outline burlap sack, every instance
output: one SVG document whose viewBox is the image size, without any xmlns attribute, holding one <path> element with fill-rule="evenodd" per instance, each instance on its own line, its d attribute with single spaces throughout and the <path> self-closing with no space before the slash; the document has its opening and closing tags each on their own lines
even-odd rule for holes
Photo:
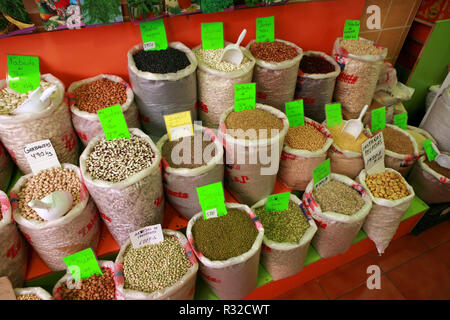
<svg viewBox="0 0 450 320">
<path fill-rule="evenodd" d="M 264 230 L 262 224 L 248 206 L 235 203 L 225 203 L 227 208 L 231 209 L 234 208 L 247 212 L 250 217 L 253 221 L 258 231 L 258 234 L 250 250 L 239 256 L 222 261 L 212 261 L 204 256 L 201 252 L 197 251 L 195 244 L 195 239 L 193 238 L 192 229 L 197 220 L 203 219 L 203 213 L 200 212 L 190 219 L 187 228 L 186 234 L 193 251 L 199 260 L 200 268 L 200 273 L 203 279 L 215 294 L 222 300 L 233 300 L 242 299 L 256 289 L 261 247 L 264 235 Z"/>
<path fill-rule="evenodd" d="M 363 229 L 368 236 L 375 244 L 380 255 L 385 251 L 396 232 L 403 216 L 409 207 L 415 195 L 413 188 L 409 185 L 402 176 L 402 180 L 406 185 L 410 195 L 398 200 L 390 200 L 374 197 L 365 183 L 366 175 L 365 170 L 362 170 L 357 179 L 358 182 L 365 188 L 373 202 L 372 208 L 363 226 Z M 399 173 L 399 172 L 390 168 L 386 168 L 386 171 Z"/>
<path fill-rule="evenodd" d="M 14 291 L 16 295 L 16 297 L 29 294 L 35 295 L 41 299 L 42 300 L 52 300 L 52 297 L 47 291 L 40 287 L 27 287 L 25 288 L 15 288 Z"/>
<path fill-rule="evenodd" d="M 438 147 L 440 151 L 450 152 L 450 141 L 448 133 L 450 132 L 450 93 L 444 91 L 444 92 L 436 101 L 432 109 L 423 123 L 419 127 L 427 131 L 435 138 L 438 143 Z"/>
<path fill-rule="evenodd" d="M 14 218 L 23 234 L 28 241 L 41 258 L 52 271 L 64 270 L 66 266 L 62 259 L 65 257 L 90 247 L 95 251 L 100 235 L 100 221 L 96 207 L 87 190 L 83 182 L 79 167 L 69 164 L 62 164 L 63 168 L 72 170 L 76 172 L 80 179 L 81 184 L 80 197 L 80 202 L 75 206 L 65 215 L 55 220 L 47 221 L 29 220 L 22 216 L 18 201 L 18 194 L 27 181 L 34 174 L 29 174 L 21 177 L 14 186 L 10 193 L 10 196 Z"/>
<path fill-rule="evenodd" d="M 295 190 L 304 190 L 309 182 L 313 179 L 313 170 L 325 160 L 326 160 L 328 150 L 333 142 L 332 136 L 326 127 L 309 118 L 305 117 L 305 124 L 307 123 L 313 126 L 327 137 L 325 144 L 321 149 L 314 151 L 303 150 L 291 148 L 285 143 L 283 149 L 281 156 L 280 168 L 278 174 L 278 176 L 283 183 L 288 187 Z"/>
<path fill-rule="evenodd" d="M 171 42 L 168 46 L 185 52 L 191 64 L 185 68 L 175 73 L 160 74 L 141 71 L 137 69 L 134 61 L 133 54 L 143 48 L 142 44 L 134 45 L 128 52 L 128 66 L 129 76 L 135 96 L 135 101 L 140 113 L 143 131 L 155 137 L 159 138 L 166 133 L 166 129 L 164 119 L 164 115 L 186 111 L 191 111 L 192 120 L 197 119 L 197 111 L 196 107 L 197 99 L 196 71 L 197 65 L 197 59 L 190 49 L 180 42 Z"/>
<path fill-rule="evenodd" d="M 10 157 L 7 153 L 2 144 L 0 142 L 0 190 L 2 191 L 6 191 L 9 185 L 10 180 L 12 175 L 13 169 L 14 168 L 13 163 Z"/>
<path fill-rule="evenodd" d="M 26 174 L 33 172 L 26 159 L 23 149 L 25 145 L 46 139 L 50 140 L 56 153 L 60 163 L 66 163 L 77 164 L 79 146 L 77 137 L 73 129 L 71 121 L 70 113 L 66 104 L 63 100 L 64 94 L 64 86 L 61 81 L 50 74 L 43 74 L 40 78 L 57 86 L 57 91 L 52 95 L 50 104 L 47 108 L 40 112 L 34 113 L 24 113 L 16 115 L 0 115 L 0 139 L 14 161 L 22 172 Z M 0 88 L 5 87 L 5 80 L 0 80 Z"/>
<path fill-rule="evenodd" d="M 234 85 L 238 84 L 251 83 L 255 60 L 249 51 L 245 47 L 240 47 L 244 55 L 251 60 L 250 65 L 244 69 L 231 72 L 224 72 L 213 69 L 198 59 L 197 78 L 197 84 L 199 107 L 199 119 L 202 120 L 205 127 L 218 128 L 220 116 L 224 111 L 234 105 Z M 194 50 L 202 47 L 198 45 Z M 225 45 L 230 44 L 227 41 Z"/>
<path fill-rule="evenodd" d="M 11 206 L 7 195 L 2 191 L 0 191 L 1 214 L 0 219 L 0 277 L 7 276 L 14 287 L 21 287 L 24 283 L 27 267 L 27 246 L 23 238 L 19 232 L 15 223 L 14 222 L 11 211 Z"/>
<path fill-rule="evenodd" d="M 269 273 L 274 280 L 278 280 L 292 276 L 298 273 L 303 269 L 306 256 L 312 239 L 317 230 L 317 227 L 314 221 L 307 213 L 308 212 L 301 201 L 301 200 L 291 193 L 290 200 L 296 203 L 303 212 L 310 226 L 300 240 L 296 243 L 281 243 L 268 239 L 266 235 L 264 237 L 262 247 L 261 262 L 264 267 Z M 253 211 L 262 206 L 266 206 L 267 198 L 265 198 L 256 203 L 251 209 Z"/>
<path fill-rule="evenodd" d="M 330 63 L 334 66 L 334 71 L 323 74 L 310 74 L 302 72 L 300 68 L 298 71 L 297 84 L 295 92 L 295 99 L 303 99 L 304 107 L 304 115 L 316 121 L 321 122 L 325 121 L 325 105 L 332 102 L 336 79 L 340 72 L 340 68 L 333 58 L 322 52 L 316 51 L 308 51 L 303 53 L 303 56 L 318 56 Z"/>
<path fill-rule="evenodd" d="M 428 204 L 445 203 L 450 201 L 450 177 L 446 177 L 434 170 L 425 163 L 426 157 L 422 156 L 415 164 L 408 177 L 408 182 L 412 187 L 416 195 L 422 200 Z M 447 151 L 442 153 L 445 154 L 450 155 Z"/>
<path fill-rule="evenodd" d="M 271 194 L 273 191 L 279 167 L 279 162 L 285 136 L 289 127 L 289 123 L 284 113 L 272 107 L 257 103 L 256 108 L 267 111 L 276 116 L 283 121 L 283 129 L 276 135 L 268 139 L 253 140 L 241 139 L 237 139 L 226 133 L 227 129 L 225 123 L 227 116 L 234 110 L 233 107 L 228 109 L 221 115 L 218 136 L 225 148 L 225 156 L 226 160 L 225 173 L 225 181 L 227 188 L 233 196 L 241 202 L 250 205 Z M 261 161 L 267 155 L 268 159 Z"/>
<path fill-rule="evenodd" d="M 370 105 L 372 101 L 379 77 L 383 62 L 387 55 L 387 49 L 384 47 L 380 55 L 358 55 L 350 54 L 340 46 L 341 37 L 336 39 L 333 50 L 333 56 L 341 68 L 341 72 L 337 79 L 334 92 L 334 100 L 341 103 L 343 108 L 350 112 L 359 113 L 366 104 Z M 372 41 L 359 37 L 359 40 L 370 42 L 375 45 Z"/>
<path fill-rule="evenodd" d="M 52 292 L 53 300 L 62 300 L 61 291 L 63 288 L 64 282 L 68 288 L 74 288 L 75 291 L 77 287 L 77 283 L 74 279 L 71 273 L 68 271 L 63 277 L 59 279 L 53 288 Z M 117 289 L 118 285 L 117 272 L 114 261 L 100 260 L 98 261 L 100 269 L 107 269 L 111 270 L 112 277 L 113 277 L 116 288 L 115 293 L 115 300 L 123 300 L 123 296 L 121 294 Z"/>
<path fill-rule="evenodd" d="M 91 140 L 80 157 L 80 169 L 85 183 L 100 212 L 101 217 L 116 241 L 121 246 L 125 243 L 128 238 L 130 233 L 146 226 L 162 223 L 164 212 L 164 197 L 161 173 L 161 156 L 152 140 L 140 130 L 136 128 L 129 128 L 130 133 L 138 136 L 146 140 L 151 146 L 156 157 L 152 165 L 136 174 L 123 181 L 115 183 L 95 179 L 88 173 L 86 161 L 89 155 L 97 143 L 104 138 L 100 135 Z"/>
<path fill-rule="evenodd" d="M 319 227 L 312 241 L 314 247 L 323 259 L 344 253 L 351 247 L 354 240 L 361 228 L 372 207 L 372 202 L 370 196 L 362 186 L 346 176 L 332 173 L 330 179 L 342 182 L 351 187 L 360 193 L 365 203 L 361 209 L 352 215 L 347 215 L 334 212 L 322 212 L 320 206 L 315 200 L 312 194 L 314 182 L 312 180 L 308 185 L 303 196 L 303 203 L 308 209 L 310 213 Z"/>
<path fill-rule="evenodd" d="M 126 243 L 122 247 L 115 261 L 117 282 L 118 280 L 117 289 L 119 294 L 123 296 L 125 300 L 193 300 L 195 289 L 197 273 L 199 267 L 197 260 L 192 252 L 192 249 L 188 241 L 184 235 L 177 231 L 167 229 L 163 229 L 163 234 L 169 236 L 173 236 L 177 237 L 180 243 L 184 248 L 187 256 L 192 265 L 185 275 L 180 280 L 170 287 L 149 293 L 128 289 L 124 289 L 124 276 L 123 267 L 125 250 L 131 245 L 131 241 L 128 239 Z"/>
<path fill-rule="evenodd" d="M 278 39 L 275 40 L 286 44 L 293 47 L 297 51 L 298 55 L 293 59 L 277 63 L 278 62 L 269 62 L 255 58 L 256 64 L 254 69 L 252 82 L 256 82 L 256 101 L 276 108 L 283 112 L 285 111 L 285 103 L 293 100 L 296 84 L 299 64 L 303 53 L 302 49 L 293 43 Z M 246 48 L 250 51 L 251 45 L 256 41 L 251 39 Z"/>
<path fill-rule="evenodd" d="M 223 147 L 212 130 L 198 125 L 194 125 L 194 130 L 195 134 L 191 143 L 197 144 L 201 149 L 202 139 L 214 142 L 216 150 L 216 155 L 207 162 L 207 164 L 200 167 L 191 169 L 187 168 L 172 168 L 162 157 L 163 169 L 163 181 L 165 193 L 165 197 L 170 204 L 181 214 L 188 219 L 197 213 L 202 210 L 200 206 L 196 189 L 199 187 L 218 182 L 222 182 L 224 175 L 223 152 Z M 163 145 L 168 141 L 168 135 L 166 134 L 158 141 L 157 146 L 161 154 Z M 209 159 L 212 150 L 208 148 L 204 150 Z"/>
<path fill-rule="evenodd" d="M 91 140 L 98 135 L 104 135 L 104 133 L 97 113 L 88 113 L 90 112 L 80 110 L 77 105 L 74 92 L 78 87 L 104 78 L 116 82 L 121 83 L 126 89 L 127 100 L 121 107 L 124 117 L 129 128 L 140 128 L 139 116 L 137 108 L 134 102 L 134 93 L 128 83 L 118 76 L 105 74 L 100 74 L 100 75 L 75 82 L 70 85 L 67 92 L 71 114 L 72 122 L 75 130 L 84 146 L 86 146 L 89 142 Z"/>
<path fill-rule="evenodd" d="M 419 155 L 421 156 L 425 154 L 425 150 L 423 146 L 423 141 L 421 141 L 419 142 L 409 131 L 415 132 L 415 133 L 420 135 L 424 137 L 425 141 L 426 139 L 430 139 L 437 147 L 438 143 L 437 142 L 432 135 L 425 130 L 424 130 L 420 128 L 408 125 L 407 126 L 407 130 L 409 134 L 413 137 L 416 142 L 416 143 L 418 150 Z"/>
</svg>

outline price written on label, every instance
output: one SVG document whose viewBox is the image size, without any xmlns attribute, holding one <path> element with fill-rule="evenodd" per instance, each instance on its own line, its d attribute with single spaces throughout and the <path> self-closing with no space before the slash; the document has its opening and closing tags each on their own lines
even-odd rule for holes
<svg viewBox="0 0 450 320">
<path fill-rule="evenodd" d="M 289 102 L 286 102 L 285 107 L 286 115 L 288 119 L 290 127 L 302 126 L 305 125 L 304 116 L 304 111 L 303 98 L 302 100 L 298 100 Z"/>
<path fill-rule="evenodd" d="M 9 88 L 19 93 L 28 93 L 30 90 L 34 90 L 40 86 L 39 58 L 35 56 L 7 55 L 8 76 Z"/>
<path fill-rule="evenodd" d="M 64 263 L 66 264 L 75 281 L 79 281 L 81 279 L 85 279 L 95 274 L 102 275 L 102 273 L 95 255 L 91 247 L 86 249 L 78 252 L 69 256 L 63 258 Z"/>
<path fill-rule="evenodd" d="M 371 128 L 372 132 L 385 129 L 386 125 L 386 107 L 376 109 L 372 110 Z"/>
<path fill-rule="evenodd" d="M 266 211 L 269 212 L 278 211 L 282 211 L 288 209 L 290 196 L 290 192 L 286 192 L 284 193 L 276 194 L 272 195 L 267 198 L 266 207 Z"/>
<path fill-rule="evenodd" d="M 170 141 L 177 140 L 181 138 L 194 135 L 190 111 L 184 111 L 186 112 L 181 112 L 168 115 L 165 115 L 164 118 L 168 135 Z"/>
<path fill-rule="evenodd" d="M 362 145 L 362 150 L 365 168 L 367 174 L 373 174 L 383 172 L 385 171 L 384 156 L 385 158 L 385 146 L 382 131 L 371 138 L 365 141 Z"/>
<path fill-rule="evenodd" d="M 256 20 L 256 42 L 274 42 L 274 16 L 270 16 L 272 17 L 268 17 L 258 18 Z"/>
<path fill-rule="evenodd" d="M 97 111 L 98 116 L 107 140 L 112 140 L 122 138 L 130 139 L 130 134 L 120 105 L 117 104 L 110 107 L 102 109 Z"/>
<path fill-rule="evenodd" d="M 225 198 L 223 190 L 222 182 L 215 183 L 200 187 L 196 188 L 198 197 L 202 210 L 204 219 L 223 216 L 227 214 L 225 203 Z"/>
<path fill-rule="evenodd" d="M 316 189 L 321 186 L 327 183 L 330 179 L 331 170 L 330 169 L 330 159 L 327 159 L 321 164 L 313 170 L 313 177 L 314 189 Z"/>
<path fill-rule="evenodd" d="M 341 106 L 340 102 L 335 104 L 326 104 L 325 109 L 326 107 L 326 113 L 327 127 L 329 128 L 333 127 L 342 123 L 342 115 Z"/>
<path fill-rule="evenodd" d="M 428 139 L 424 141 L 423 144 L 426 154 L 427 157 L 430 162 L 434 161 L 437 155 L 439 154 L 437 148 L 435 148 L 434 143 L 432 143 L 431 139 Z"/>
<path fill-rule="evenodd" d="M 238 111 L 255 109 L 256 103 L 256 83 L 250 83 L 246 84 L 238 84 L 234 85 L 234 90 L 235 96 L 234 100 L 235 104 L 235 111 Z"/>
<path fill-rule="evenodd" d="M 50 140 L 48 139 L 26 145 L 23 150 L 28 163 L 32 170 L 33 174 L 37 174 L 39 171 L 47 169 L 54 167 L 61 167 L 60 163 L 58 159 L 55 151 Z"/>
<path fill-rule="evenodd" d="M 136 249 L 140 248 L 144 246 L 156 244 L 164 241 L 164 238 L 161 226 L 161 224 L 155 224 L 157 225 L 148 226 L 138 230 L 130 233 L 130 238 L 133 248 Z"/>
<path fill-rule="evenodd" d="M 394 116 L 394 124 L 400 128 L 404 130 L 408 129 L 407 128 L 407 113 L 405 112 L 406 113 L 401 113 Z"/>
<path fill-rule="evenodd" d="M 201 25 L 202 45 L 202 49 L 206 50 L 213 49 L 219 49 L 224 48 L 223 27 L 223 22 L 213 22 L 211 23 L 202 23 Z"/>
<path fill-rule="evenodd" d="M 139 25 L 144 49 L 146 51 L 150 51 L 163 50 L 167 49 L 168 45 L 164 23 L 163 19 L 159 19 L 151 21 L 144 22 Z"/>
<path fill-rule="evenodd" d="M 358 20 L 346 20 L 345 23 L 343 34 L 343 39 L 353 39 L 357 40 L 359 35 L 360 25 L 360 21 Z"/>
</svg>

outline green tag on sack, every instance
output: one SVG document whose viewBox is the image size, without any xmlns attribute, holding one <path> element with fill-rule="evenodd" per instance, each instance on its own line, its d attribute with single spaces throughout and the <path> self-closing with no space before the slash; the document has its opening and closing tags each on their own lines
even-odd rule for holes
<svg viewBox="0 0 450 320">
<path fill-rule="evenodd" d="M 267 198 L 266 207 L 266 212 L 281 211 L 285 210 L 289 207 L 290 192 L 286 192 L 284 193 L 276 194 L 272 195 Z"/>
<path fill-rule="evenodd" d="M 300 100 L 298 100 L 285 103 L 285 112 L 289 122 L 290 127 L 302 126 L 305 125 L 304 116 L 304 110 L 303 99 Z"/>
<path fill-rule="evenodd" d="M 81 279 L 86 279 L 95 274 L 102 275 L 102 273 L 95 255 L 92 249 L 89 248 L 63 258 L 62 259 L 67 266 L 69 271 L 72 275 L 75 281 L 79 281 Z"/>
<path fill-rule="evenodd" d="M 326 183 L 330 180 L 330 176 L 331 172 L 330 167 L 330 160 L 329 158 L 323 162 L 313 170 L 313 177 L 314 189 Z"/>
<path fill-rule="evenodd" d="M 394 124 L 400 128 L 404 130 L 408 129 L 407 128 L 407 113 L 405 112 L 406 113 L 401 113 L 394 116 Z"/>
<path fill-rule="evenodd" d="M 223 189 L 222 182 L 219 182 L 196 188 L 198 197 L 202 210 L 204 219 L 206 219 L 223 216 L 227 214 L 225 203 L 225 198 Z"/>
<path fill-rule="evenodd" d="M 358 40 L 360 27 L 360 21 L 358 20 L 346 20 L 345 23 L 343 34 L 343 39 L 353 39 Z"/>
<path fill-rule="evenodd" d="M 257 18 L 256 21 L 256 42 L 274 42 L 274 16 L 270 16 L 272 17 Z"/>
<path fill-rule="evenodd" d="M 201 26 L 202 45 L 202 49 L 206 50 L 213 49 L 219 49 L 224 48 L 223 26 L 223 22 L 213 22 L 211 23 L 202 23 Z"/>
<path fill-rule="evenodd" d="M 327 127 L 329 128 L 333 127 L 342 123 L 342 117 L 341 106 L 340 102 L 335 104 L 326 104 L 325 109 L 326 107 L 326 115 Z"/>
<path fill-rule="evenodd" d="M 248 110 L 255 109 L 256 103 L 256 83 L 249 83 L 247 84 L 238 84 L 234 85 L 234 91 L 235 95 L 234 99 L 235 105 L 234 110 L 237 111 Z"/>
<path fill-rule="evenodd" d="M 372 110 L 371 129 L 372 132 L 379 130 L 385 129 L 386 125 L 386 107 L 376 109 Z"/>
<path fill-rule="evenodd" d="M 130 134 L 120 105 L 117 104 L 110 107 L 102 109 L 97 111 L 98 116 L 105 134 L 106 140 L 110 140 L 122 138 L 130 139 Z"/>
<path fill-rule="evenodd" d="M 437 150 L 433 147 L 431 139 L 428 139 L 424 141 L 423 144 L 426 154 L 427 157 L 430 162 L 434 161 L 436 157 L 438 154 Z"/>
<path fill-rule="evenodd" d="M 139 24 L 142 38 L 143 46 L 145 51 L 150 51 L 163 50 L 167 49 L 168 45 L 164 23 L 163 19 L 160 19 L 151 21 L 145 22 Z"/>
<path fill-rule="evenodd" d="M 7 55 L 8 78 L 9 84 L 9 88 L 19 93 L 24 94 L 29 92 L 29 91 L 37 89 L 40 85 L 39 58 L 35 56 Z"/>
</svg>

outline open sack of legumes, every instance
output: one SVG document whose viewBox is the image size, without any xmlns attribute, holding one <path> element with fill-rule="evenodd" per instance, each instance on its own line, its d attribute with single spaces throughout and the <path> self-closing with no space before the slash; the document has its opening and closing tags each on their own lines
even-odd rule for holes
<svg viewBox="0 0 450 320">
<path fill-rule="evenodd" d="M 14 168 L 13 163 L 10 157 L 1 143 L 0 144 L 0 190 L 5 192 L 9 184 L 12 174 Z"/>
<path fill-rule="evenodd" d="M 196 189 L 202 186 L 223 181 L 224 174 L 223 155 L 223 147 L 212 130 L 198 125 L 194 125 L 194 136 L 181 138 L 170 142 L 167 134 L 162 137 L 158 142 L 157 146 L 162 155 L 163 168 L 163 181 L 166 200 L 180 213 L 188 219 L 201 210 Z"/>
<path fill-rule="evenodd" d="M 134 102 L 134 94 L 129 84 L 119 77 L 112 75 L 100 74 L 100 75 L 75 82 L 70 85 L 67 92 L 73 125 L 83 145 L 87 145 L 96 135 L 103 134 L 103 130 L 97 114 L 98 110 L 109 107 L 120 103 L 128 128 L 140 128 L 139 117 L 137 108 Z"/>
<path fill-rule="evenodd" d="M 50 74 L 45 74 L 41 76 L 41 87 L 43 90 L 48 89 L 54 85 L 57 89 L 52 95 L 45 100 L 43 110 L 36 112 L 24 112 L 16 113 L 18 109 L 28 98 L 27 94 L 20 95 L 8 88 L 5 88 L 6 84 L 4 80 L 0 80 L 0 88 L 3 88 L 0 94 L 0 101 L 4 102 L 6 106 L 0 107 L 0 138 L 5 148 L 7 149 L 13 160 L 24 174 L 31 173 L 31 168 L 27 161 L 23 150 L 25 145 L 46 139 L 50 140 L 60 162 L 65 163 L 78 164 L 78 149 L 79 147 L 77 137 L 73 129 L 69 110 L 65 102 L 63 102 L 64 92 L 64 86 L 61 81 Z"/>
<path fill-rule="evenodd" d="M 354 240 L 361 228 L 372 207 L 372 202 L 370 196 L 362 186 L 346 176 L 338 174 L 331 173 L 330 181 L 314 190 L 313 189 L 314 182 L 312 180 L 308 185 L 303 196 L 303 202 L 318 225 L 318 229 L 312 241 L 314 247 L 323 259 L 344 253 L 351 247 Z"/>
<path fill-rule="evenodd" d="M 14 287 L 21 287 L 24 283 L 27 267 L 27 247 L 25 241 L 19 232 L 12 216 L 10 203 L 6 194 L 2 191 L 0 191 L 0 241 L 0 277 L 7 276 Z"/>
<path fill-rule="evenodd" d="M 19 300 L 52 300 L 52 297 L 47 291 L 40 287 L 28 287 L 24 288 L 15 288 L 14 291 L 16 295 L 16 299 Z"/>
<path fill-rule="evenodd" d="M 437 141 L 433 138 L 431 134 L 427 132 L 427 131 L 420 128 L 408 125 L 406 131 L 412 136 L 416 143 L 418 150 L 419 155 L 421 156 L 425 154 L 425 150 L 423 144 L 424 140 L 430 139 L 436 146 L 438 145 Z"/>
<path fill-rule="evenodd" d="M 256 60 L 256 64 L 254 69 L 252 82 L 256 82 L 256 101 L 276 108 L 284 112 L 285 110 L 285 103 L 293 100 L 296 84 L 299 64 L 303 54 L 302 49 L 293 43 L 275 38 L 275 42 L 255 42 L 255 40 L 250 41 L 246 48 L 248 49 Z"/>
<path fill-rule="evenodd" d="M 225 181 L 228 189 L 240 202 L 250 205 L 271 194 L 273 191 L 279 167 L 280 157 L 283 146 L 284 139 L 289 127 L 289 123 L 284 113 L 272 107 L 257 103 L 255 109 L 250 110 L 234 111 L 233 107 L 227 110 L 221 115 L 218 135 L 225 148 L 226 163 L 225 168 Z"/>
<path fill-rule="evenodd" d="M 115 263 L 112 261 L 99 260 L 98 262 L 102 275 L 98 274 L 93 274 L 88 278 L 82 279 L 78 282 L 75 281 L 71 273 L 67 272 L 55 285 L 52 292 L 54 300 L 123 300 L 123 298 L 117 289 L 118 285 L 118 280 L 117 280 Z"/>
<path fill-rule="evenodd" d="M 40 171 L 36 174 L 29 174 L 21 177 L 14 186 L 10 193 L 14 219 L 17 223 L 21 231 L 42 259 L 52 271 L 64 270 L 66 266 L 62 259 L 67 256 L 90 247 L 95 250 L 99 239 L 100 231 L 100 222 L 97 209 L 84 184 L 78 167 L 70 164 L 62 164 L 62 167 L 54 167 Z M 51 208 L 61 207 L 68 210 L 61 209 L 62 216 L 53 211 L 43 212 L 43 208 L 38 204 L 30 206 L 30 202 L 43 199 L 56 191 L 63 192 L 68 195 L 68 199 L 58 202 L 53 198 L 51 203 L 56 204 Z M 38 211 L 32 209 L 38 207 Z"/>
<path fill-rule="evenodd" d="M 190 111 L 192 120 L 197 119 L 197 112 L 196 108 L 197 98 L 196 72 L 197 64 L 197 59 L 191 50 L 183 44 L 179 42 L 171 42 L 166 50 L 150 51 L 144 51 L 142 44 L 135 45 L 128 52 L 128 66 L 129 76 L 135 96 L 135 100 L 141 116 L 141 122 L 143 129 L 146 133 L 158 138 L 166 133 L 166 129 L 164 119 L 164 115 L 186 111 Z"/>
<path fill-rule="evenodd" d="M 251 209 L 260 220 L 264 228 L 264 237 L 262 247 L 261 263 L 268 272 L 272 276 L 273 280 L 277 280 L 289 277 L 295 275 L 303 269 L 306 256 L 309 248 L 310 242 L 318 229 L 313 219 L 307 215 L 307 210 L 299 199 L 295 195 L 291 194 L 288 209 L 281 211 L 266 212 L 266 208 L 267 198 L 261 200 L 254 205 Z"/>
<path fill-rule="evenodd" d="M 383 62 L 387 55 L 387 49 L 379 46 L 370 41 L 360 37 L 358 40 L 350 39 L 337 38 L 334 44 L 333 55 L 336 61 L 341 67 L 341 72 L 337 79 L 334 92 L 334 100 L 341 103 L 342 107 L 348 111 L 353 113 L 360 112 L 365 104 L 370 105 L 376 88 L 380 72 L 383 65 Z"/>
<path fill-rule="evenodd" d="M 130 128 L 130 139 L 121 138 L 108 141 L 102 134 L 91 140 L 80 157 L 80 169 L 86 186 L 100 211 L 100 215 L 116 241 L 121 246 L 125 243 L 131 232 L 149 225 L 162 223 L 164 212 L 164 198 L 161 171 L 161 156 L 156 146 L 150 138 L 140 130 L 136 128 Z"/>
<path fill-rule="evenodd" d="M 214 128 L 218 127 L 221 114 L 227 109 L 234 105 L 234 85 L 238 84 L 251 83 L 255 60 L 247 49 L 240 47 L 244 57 L 242 63 L 238 66 L 225 61 L 220 61 L 221 55 L 224 49 L 215 49 L 203 50 L 200 45 L 192 50 L 196 56 L 198 61 L 197 76 L 197 83 L 199 107 L 199 119 L 203 121 L 203 125 L 207 127 Z M 226 41 L 225 45 L 230 44 Z"/>
<path fill-rule="evenodd" d="M 233 300 L 242 299 L 256 289 L 261 247 L 264 235 L 264 229 L 261 223 L 248 206 L 234 203 L 226 203 L 227 212 L 225 216 L 204 220 L 202 211 L 190 219 L 187 228 L 186 234 L 193 250 L 199 261 L 202 278 L 219 298 L 225 300 Z"/>
<path fill-rule="evenodd" d="M 313 51 L 304 52 L 299 66 L 295 96 L 298 99 L 303 99 L 304 105 L 304 115 L 316 121 L 321 122 L 325 121 L 325 105 L 332 101 L 336 79 L 340 72 L 340 68 L 333 58 L 322 52 Z"/>
<path fill-rule="evenodd" d="M 412 187 L 416 195 L 421 199 L 428 204 L 443 203 L 450 202 L 450 169 L 441 166 L 435 161 L 429 161 L 424 155 L 416 161 L 416 162 L 408 177 L 408 182 Z M 448 152 L 442 152 L 443 154 L 450 155 Z"/>
<path fill-rule="evenodd" d="M 290 127 L 285 138 L 283 150 L 281 156 L 280 168 L 278 172 L 278 176 L 283 183 L 290 188 L 296 190 L 304 190 L 313 177 L 312 171 L 326 159 L 328 150 L 332 144 L 333 140 L 330 133 L 326 127 L 306 117 L 305 118 L 305 125 L 302 126 Z"/>
<path fill-rule="evenodd" d="M 198 266 L 197 260 L 186 237 L 181 232 L 166 229 L 162 229 L 164 240 L 156 244 L 148 245 L 138 248 L 134 248 L 130 240 L 123 245 L 115 261 L 116 269 L 116 274 L 118 283 L 117 288 L 120 294 L 127 300 L 192 300 L 194 296 Z"/>
<path fill-rule="evenodd" d="M 372 208 L 362 228 L 368 236 L 375 244 L 380 255 L 385 251 L 396 232 L 403 216 L 409 207 L 415 195 L 414 190 L 398 172 L 387 167 L 384 172 L 368 175 L 362 170 L 357 179 L 367 191 L 373 203 Z"/>
</svg>

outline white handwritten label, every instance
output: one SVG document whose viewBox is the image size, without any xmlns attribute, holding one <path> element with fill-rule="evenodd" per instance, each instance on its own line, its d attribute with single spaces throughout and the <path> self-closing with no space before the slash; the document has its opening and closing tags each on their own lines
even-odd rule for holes
<svg viewBox="0 0 450 320">
<path fill-rule="evenodd" d="M 61 166 L 50 140 L 43 140 L 33 143 L 29 144 L 24 147 L 23 151 L 30 166 L 32 170 L 33 174 L 37 174 L 39 171 L 47 169 L 54 167 L 61 167 Z"/>
<path fill-rule="evenodd" d="M 213 218 L 214 218 L 218 217 L 218 213 L 216 208 L 212 208 L 214 209 L 210 209 L 205 211 L 206 219 Z"/>
<path fill-rule="evenodd" d="M 176 127 L 170 129 L 170 132 L 171 140 L 177 140 L 184 137 L 191 136 L 193 135 L 192 130 L 192 126 L 191 124 L 187 124 L 185 125 L 184 125 Z"/>
<path fill-rule="evenodd" d="M 143 247 L 143 246 L 156 244 L 161 242 L 165 239 L 162 232 L 161 223 L 156 225 L 148 226 L 131 233 L 130 234 L 130 239 L 132 243 L 133 248 L 136 249 Z"/>
<path fill-rule="evenodd" d="M 369 139 L 362 144 L 362 150 L 364 161 L 366 173 L 369 174 L 379 173 L 385 171 L 384 159 L 385 153 L 385 147 L 382 132 Z"/>
<path fill-rule="evenodd" d="M 154 41 L 150 41 L 150 42 L 143 43 L 143 46 L 144 50 L 154 49 L 156 46 Z"/>
</svg>

